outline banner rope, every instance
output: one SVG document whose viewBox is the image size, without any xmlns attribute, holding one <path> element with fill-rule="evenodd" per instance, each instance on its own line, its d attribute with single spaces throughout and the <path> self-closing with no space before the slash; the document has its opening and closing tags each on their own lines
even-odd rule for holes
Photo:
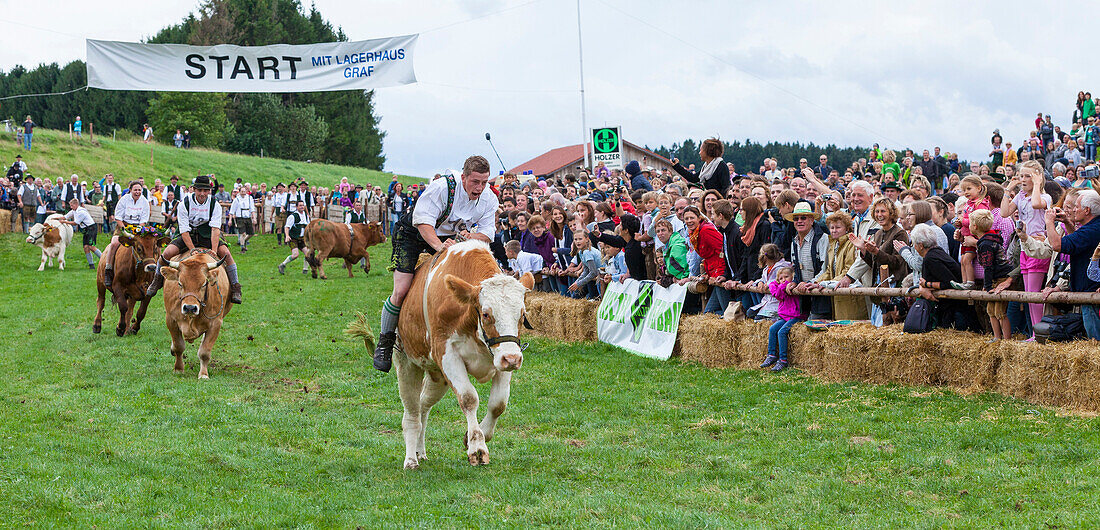
<svg viewBox="0 0 1100 530">
<path fill-rule="evenodd" d="M 30 97 L 47 96 L 64 95 L 87 89 L 88 87 L 86 84 L 85 86 L 75 89 L 63 92 L 49 93 L 27 94 L 0 97 L 0 101 L 5 100 Z"/>
</svg>

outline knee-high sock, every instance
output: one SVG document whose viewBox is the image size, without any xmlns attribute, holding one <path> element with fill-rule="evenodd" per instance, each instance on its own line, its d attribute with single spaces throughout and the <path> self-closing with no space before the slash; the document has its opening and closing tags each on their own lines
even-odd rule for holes
<svg viewBox="0 0 1100 530">
<path fill-rule="evenodd" d="M 102 253 L 97 247 L 93 247 L 93 248 L 92 252 L 98 257 L 102 257 Z"/>
<path fill-rule="evenodd" d="M 1029 292 L 1040 292 L 1043 287 L 1043 281 L 1045 276 L 1045 272 L 1028 272 L 1023 274 L 1025 286 L 1025 290 Z M 1042 319 L 1044 304 L 1040 303 L 1028 303 L 1029 316 L 1033 327 Z"/>
<path fill-rule="evenodd" d="M 381 333 L 391 333 L 395 331 L 397 327 L 399 318 L 400 306 L 394 305 L 388 297 L 384 303 L 381 315 Z"/>
<path fill-rule="evenodd" d="M 231 285 L 234 285 L 239 283 L 237 275 L 237 267 L 235 263 L 232 264 L 228 265 L 227 264 L 224 268 Z"/>
<path fill-rule="evenodd" d="M 86 251 L 85 254 L 87 261 L 89 265 L 93 265 L 94 264 L 93 259 L 93 253 L 90 251 Z"/>
<path fill-rule="evenodd" d="M 297 257 L 292 254 L 286 257 L 282 263 L 284 265 L 288 264 L 296 258 Z"/>
</svg>

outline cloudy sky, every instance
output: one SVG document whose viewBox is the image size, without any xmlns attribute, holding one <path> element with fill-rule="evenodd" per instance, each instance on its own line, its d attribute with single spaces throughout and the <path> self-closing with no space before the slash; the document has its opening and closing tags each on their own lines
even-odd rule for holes
<svg viewBox="0 0 1100 530">
<path fill-rule="evenodd" d="M 985 159 L 994 127 L 1017 146 L 1041 110 L 1067 129 L 1077 90 L 1100 88 L 1087 85 L 1087 46 L 1073 46 L 1067 30 L 1081 4 L 1048 5 L 1043 16 L 1019 16 L 1035 9 L 1034 2 L 998 2 L 992 6 L 955 2 L 753 2 L 703 1 L 670 8 L 666 1 L 581 0 L 588 126 L 621 125 L 626 140 L 652 146 L 716 135 L 727 140 L 746 139 L 924 148 L 938 145 L 965 158 Z M 415 59 L 418 84 L 377 90 L 377 109 L 385 132 L 386 170 L 421 176 L 459 165 L 471 153 L 485 154 L 498 166 L 483 133 L 489 132 L 506 165 L 512 167 L 547 150 L 581 141 L 576 2 L 569 0 L 482 0 L 455 2 L 417 0 L 315 0 L 321 13 L 355 40 L 421 33 Z M 145 2 L 113 0 L 15 2 L 0 0 L 0 21 L 7 30 L 9 44 L 0 48 L 0 68 L 85 58 L 83 38 L 137 41 L 181 19 L 198 5 L 194 0 Z"/>
</svg>

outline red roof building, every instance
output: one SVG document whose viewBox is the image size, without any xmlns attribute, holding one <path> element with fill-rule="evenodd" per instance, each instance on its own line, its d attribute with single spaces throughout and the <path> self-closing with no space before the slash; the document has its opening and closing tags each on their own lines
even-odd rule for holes
<svg viewBox="0 0 1100 530">
<path fill-rule="evenodd" d="M 517 175 L 530 171 L 536 176 L 561 177 L 567 174 L 575 174 L 579 171 L 578 167 L 583 165 L 584 151 L 581 143 L 553 149 L 509 170 Z M 671 161 L 653 152 L 623 140 L 624 153 L 624 161 L 637 160 L 642 168 L 651 167 L 659 172 L 672 167 Z M 589 142 L 588 148 L 591 155 L 592 146 Z"/>
</svg>

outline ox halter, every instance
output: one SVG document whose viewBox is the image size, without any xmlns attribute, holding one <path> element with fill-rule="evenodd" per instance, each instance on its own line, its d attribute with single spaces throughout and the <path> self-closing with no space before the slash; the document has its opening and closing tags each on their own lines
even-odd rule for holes
<svg viewBox="0 0 1100 530">
<path fill-rule="evenodd" d="M 494 338 L 489 338 L 485 332 L 479 320 L 479 328 L 481 339 L 490 349 L 504 343 L 510 342 L 517 344 L 520 348 L 520 352 L 524 351 L 529 347 L 529 343 L 521 342 L 518 336 L 512 335 L 500 335 Z M 525 328 L 531 330 L 533 328 L 527 319 L 526 314 L 522 314 L 522 323 Z"/>
<path fill-rule="evenodd" d="M 186 297 L 192 296 L 196 298 L 200 305 L 199 314 L 208 320 L 214 320 L 221 313 L 224 308 L 225 302 L 221 295 L 220 286 L 217 281 L 213 282 L 217 294 L 218 300 L 222 301 L 221 307 L 209 317 L 206 310 L 209 292 L 208 288 L 213 278 L 206 274 L 206 278 L 199 290 L 203 293 L 201 298 L 196 294 L 185 293 L 178 272 L 176 281 L 179 289 L 179 296 L 178 300 L 181 304 Z M 213 252 L 202 248 L 197 248 L 192 251 L 192 256 L 200 254 L 204 254 L 216 256 Z M 209 263 L 205 264 L 210 271 L 222 265 L 224 258 L 217 262 L 212 269 Z M 179 262 L 176 262 L 175 267 L 178 271 Z M 170 261 L 169 266 L 173 266 Z"/>
<path fill-rule="evenodd" d="M 47 226 L 43 224 L 44 228 L 40 234 L 31 238 L 31 244 L 35 244 L 41 239 L 49 232 L 56 229 L 56 227 Z"/>
</svg>

